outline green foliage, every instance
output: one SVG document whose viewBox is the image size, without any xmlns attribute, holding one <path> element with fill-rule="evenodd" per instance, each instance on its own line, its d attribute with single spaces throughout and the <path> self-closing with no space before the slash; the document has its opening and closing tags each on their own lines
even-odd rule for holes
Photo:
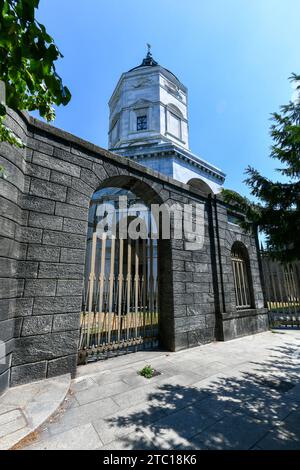
<svg viewBox="0 0 300 470">
<path fill-rule="evenodd" d="M 50 121 L 55 118 L 55 111 L 53 105 L 65 105 L 69 102 L 71 95 L 67 87 L 63 85 L 61 78 L 56 72 L 55 63 L 62 55 L 55 44 L 53 38 L 47 33 L 45 26 L 36 21 L 35 12 L 39 4 L 39 0 L 0 0 L 0 80 L 4 82 L 5 86 L 7 106 L 15 110 L 38 110 L 41 116 Z M 20 147 L 21 143 L 16 137 L 3 123 L 6 113 L 5 105 L 1 104 L 0 109 L 0 141 L 5 141 Z"/>
<path fill-rule="evenodd" d="M 139 371 L 139 375 L 143 376 L 144 377 L 149 379 L 153 377 L 154 371 L 154 370 L 150 365 L 146 365 L 144 368 Z"/>
<path fill-rule="evenodd" d="M 300 258 L 300 238 L 299 233 L 300 227 L 300 75 L 293 74 L 290 79 L 296 86 L 296 90 L 299 94 L 298 99 L 280 107 L 280 113 L 273 113 L 271 117 L 272 123 L 270 133 L 273 140 L 270 157 L 279 160 L 283 166 L 276 170 L 287 178 L 287 182 L 273 181 L 261 175 L 258 171 L 251 167 L 246 168 L 247 177 L 245 182 L 250 189 L 251 193 L 259 202 L 254 203 L 230 190 L 223 190 L 223 195 L 225 202 L 232 204 L 245 215 L 245 219 L 240 225 L 248 230 L 253 226 L 264 232 L 266 236 L 268 249 L 273 257 L 281 261 L 291 261 Z"/>
</svg>

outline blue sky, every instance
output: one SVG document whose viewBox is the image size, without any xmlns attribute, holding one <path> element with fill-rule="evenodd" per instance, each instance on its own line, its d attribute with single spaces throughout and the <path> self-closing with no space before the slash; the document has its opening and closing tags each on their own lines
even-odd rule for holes
<svg viewBox="0 0 300 470">
<path fill-rule="evenodd" d="M 244 169 L 249 163 L 271 178 L 278 163 L 268 158 L 271 141 L 269 135 L 270 113 L 278 110 L 279 106 L 289 101 L 292 95 L 292 88 L 287 79 L 292 72 L 300 73 L 300 30 L 299 26 L 300 0 L 83 0 L 41 0 L 37 17 L 52 35 L 64 56 L 57 66 L 57 70 L 72 93 L 72 99 L 68 106 L 59 108 L 54 125 L 103 147 L 107 148 L 108 114 L 108 101 L 121 73 L 139 64 L 145 55 L 147 42 L 151 43 L 154 58 L 162 65 L 174 72 L 189 89 L 189 109 L 190 147 L 193 152 L 219 167 L 227 174 L 226 186 L 248 195 L 248 190 L 242 182 Z"/>
</svg>

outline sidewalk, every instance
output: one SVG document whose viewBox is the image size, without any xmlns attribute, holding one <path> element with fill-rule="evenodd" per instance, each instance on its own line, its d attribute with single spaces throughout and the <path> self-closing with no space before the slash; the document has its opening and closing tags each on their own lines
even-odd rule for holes
<svg viewBox="0 0 300 470">
<path fill-rule="evenodd" d="M 66 402 L 53 419 L 41 427 L 37 440 L 25 448 L 32 449 L 300 449 L 300 330 L 284 330 L 268 332 L 223 343 L 214 343 L 177 353 L 153 352 L 141 352 L 80 367 L 77 378 L 72 382 L 70 400 Z M 162 374 L 148 380 L 136 374 L 146 364 L 150 364 Z"/>
<path fill-rule="evenodd" d="M 49 379 L 24 385 L 18 387 L 10 388 L 5 394 L 0 397 L 0 450 L 8 450 L 20 441 L 30 435 L 54 413 L 64 401 L 69 389 L 71 380 L 69 375 L 65 375 L 57 378 Z"/>
</svg>

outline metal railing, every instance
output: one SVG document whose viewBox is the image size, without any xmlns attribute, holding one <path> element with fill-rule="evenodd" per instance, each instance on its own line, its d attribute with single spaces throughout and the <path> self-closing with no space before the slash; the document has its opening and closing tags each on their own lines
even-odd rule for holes
<svg viewBox="0 0 300 470">
<path fill-rule="evenodd" d="M 251 308 L 251 294 L 249 284 L 248 271 L 247 262 L 242 253 L 238 250 L 232 252 L 231 256 L 233 272 L 234 284 L 236 303 L 236 308 L 240 310 L 245 309 Z"/>
<path fill-rule="evenodd" d="M 109 241 L 104 235 L 100 241 L 95 231 L 92 236 L 90 246 L 88 273 L 83 296 L 79 350 L 79 362 L 83 363 L 89 360 L 96 360 L 122 351 L 135 350 L 141 345 L 157 345 L 159 315 L 158 310 L 158 286 L 156 258 L 154 254 L 154 240 L 125 240 L 113 238 Z"/>
<path fill-rule="evenodd" d="M 300 262 L 286 263 L 280 263 L 271 259 L 266 252 L 262 252 L 262 264 L 265 288 L 265 295 L 270 318 L 270 322 L 272 326 L 282 325 L 295 327 L 300 327 Z"/>
</svg>

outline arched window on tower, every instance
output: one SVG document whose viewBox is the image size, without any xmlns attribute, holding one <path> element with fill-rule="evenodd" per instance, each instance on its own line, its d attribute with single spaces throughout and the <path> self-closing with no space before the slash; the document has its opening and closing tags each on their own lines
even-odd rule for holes
<svg viewBox="0 0 300 470">
<path fill-rule="evenodd" d="M 240 310 L 252 308 L 253 304 L 252 297 L 252 289 L 251 278 L 250 265 L 248 252 L 246 248 L 243 244 L 239 242 L 235 242 L 232 247 L 231 252 L 231 257 L 233 273 L 234 285 L 236 304 L 236 308 Z"/>
</svg>

